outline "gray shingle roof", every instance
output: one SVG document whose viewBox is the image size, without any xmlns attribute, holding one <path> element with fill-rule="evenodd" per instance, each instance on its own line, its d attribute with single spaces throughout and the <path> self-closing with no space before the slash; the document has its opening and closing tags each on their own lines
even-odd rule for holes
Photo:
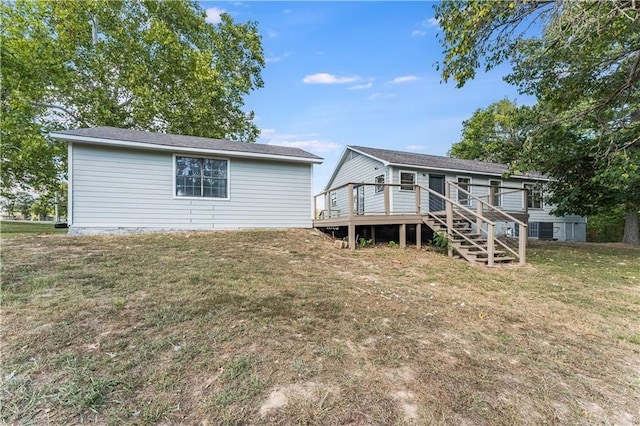
<svg viewBox="0 0 640 426">
<path fill-rule="evenodd" d="M 195 149 L 241 153 L 246 153 L 270 156 L 294 157 L 312 160 L 323 160 L 320 157 L 298 148 L 263 144 L 236 142 L 232 141 L 199 137 L 159 133 L 110 127 L 95 127 L 53 132 L 52 137 L 59 135 L 73 136 L 94 138 L 117 141 L 134 142 L 151 145 L 157 145 L 188 149 Z"/>
<path fill-rule="evenodd" d="M 492 163 L 439 156 L 374 148 L 358 146 L 350 146 L 348 147 L 376 158 L 384 162 L 396 165 L 402 165 L 441 170 L 451 170 L 465 172 L 473 172 L 483 174 L 503 175 L 509 171 L 509 166 L 504 164 Z M 527 173 L 525 174 L 512 177 L 544 177 L 536 173 Z"/>
</svg>

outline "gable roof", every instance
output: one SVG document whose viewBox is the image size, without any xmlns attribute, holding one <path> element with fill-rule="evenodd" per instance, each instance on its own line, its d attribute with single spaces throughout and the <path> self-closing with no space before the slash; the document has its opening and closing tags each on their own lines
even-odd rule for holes
<svg viewBox="0 0 640 426">
<path fill-rule="evenodd" d="M 390 150 L 357 146 L 347 146 L 352 150 L 376 159 L 380 161 L 385 165 L 400 166 L 407 166 L 443 170 L 449 171 L 495 175 L 503 175 L 509 172 L 509 165 L 497 163 L 493 163 L 424 154 Z M 510 176 L 516 178 L 541 178 L 545 179 L 544 175 L 534 172 Z"/>
<path fill-rule="evenodd" d="M 385 166 L 416 168 L 428 169 L 466 174 L 470 173 L 502 177 L 506 173 L 510 170 L 509 166 L 505 164 L 484 162 L 472 160 L 467 160 L 448 157 L 368 147 L 348 145 L 345 150 L 326 186 L 325 190 L 330 189 L 330 186 L 337 174 L 339 168 L 345 163 L 345 159 L 349 151 L 353 151 L 379 161 Z M 515 175 L 511 175 L 510 178 L 521 179 L 536 179 L 549 180 L 545 176 L 535 172 L 529 172 L 523 174 Z"/>
<path fill-rule="evenodd" d="M 220 154 L 241 157 L 249 157 L 273 159 L 313 163 L 320 163 L 324 160 L 320 157 L 298 148 L 252 143 L 247 143 L 200 137 L 160 133 L 110 127 L 94 127 L 54 132 L 50 134 L 52 138 L 63 141 L 127 147 L 145 149 L 206 154 Z"/>
</svg>

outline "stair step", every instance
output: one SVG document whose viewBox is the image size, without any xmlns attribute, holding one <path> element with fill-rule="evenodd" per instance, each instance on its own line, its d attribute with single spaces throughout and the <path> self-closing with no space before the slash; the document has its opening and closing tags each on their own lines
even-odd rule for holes
<svg viewBox="0 0 640 426">
<path fill-rule="evenodd" d="M 512 262 L 516 260 L 514 257 L 495 257 L 494 259 L 494 263 L 508 263 Z M 478 263 L 487 264 L 488 262 L 488 258 L 479 258 L 475 260 Z"/>
</svg>

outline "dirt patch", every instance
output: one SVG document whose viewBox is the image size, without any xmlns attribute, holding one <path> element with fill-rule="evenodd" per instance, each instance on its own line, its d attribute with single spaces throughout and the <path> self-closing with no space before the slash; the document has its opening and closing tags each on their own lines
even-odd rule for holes
<svg viewBox="0 0 640 426">
<path fill-rule="evenodd" d="M 326 386 L 313 382 L 305 382 L 303 383 L 294 383 L 289 385 L 276 387 L 271 389 L 266 400 L 260 407 L 259 412 L 260 416 L 265 417 L 274 411 L 285 407 L 291 399 L 304 400 L 311 400 L 319 397 L 319 392 L 329 392 L 332 390 Z"/>
</svg>

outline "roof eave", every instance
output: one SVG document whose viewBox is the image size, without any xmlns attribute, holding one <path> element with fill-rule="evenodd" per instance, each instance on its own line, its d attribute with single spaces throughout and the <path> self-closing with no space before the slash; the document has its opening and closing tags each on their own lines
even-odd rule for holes
<svg viewBox="0 0 640 426">
<path fill-rule="evenodd" d="M 90 144 L 115 146 L 157 151 L 178 152 L 199 154 L 220 155 L 241 158 L 254 158 L 306 163 L 317 164 L 321 164 L 324 160 L 321 158 L 301 157 L 238 151 L 200 148 L 182 147 L 171 145 L 164 145 L 141 142 L 119 140 L 103 138 L 72 135 L 61 133 L 51 132 L 50 136 L 55 139 L 66 142 L 78 142 Z"/>
<path fill-rule="evenodd" d="M 412 164 L 398 163 L 387 163 L 385 164 L 393 167 L 416 168 L 421 169 L 436 170 L 441 171 L 458 173 L 465 174 L 479 174 L 484 175 L 497 176 L 501 177 L 505 174 L 496 172 L 474 171 L 463 169 L 442 168 L 442 167 L 425 166 Z M 550 180 L 548 177 L 542 176 L 511 175 L 509 178 L 525 179 Z"/>
</svg>

